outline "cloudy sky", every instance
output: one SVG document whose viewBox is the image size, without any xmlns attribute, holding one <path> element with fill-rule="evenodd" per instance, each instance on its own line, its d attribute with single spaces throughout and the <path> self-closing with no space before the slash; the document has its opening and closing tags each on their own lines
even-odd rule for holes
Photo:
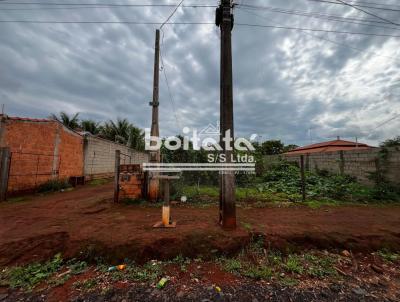
<svg viewBox="0 0 400 302">
<path fill-rule="evenodd" d="M 374 144 L 399 134 L 400 118 L 394 119 L 400 113 L 400 26 L 365 14 L 351 7 L 307 0 L 236 0 L 239 5 L 235 10 L 236 24 L 255 24 L 387 35 L 399 37 L 386 37 L 254 27 L 236 25 L 233 31 L 233 51 L 235 130 L 237 135 L 246 136 L 255 133 L 265 139 L 280 139 L 287 143 L 303 144 L 340 137 L 355 139 Z M 13 116 L 42 117 L 61 111 L 71 113 L 80 112 L 82 118 L 89 118 L 101 121 L 118 117 L 127 118 L 136 125 L 143 128 L 151 126 L 151 109 L 148 104 L 152 97 L 152 86 L 155 25 L 69 23 L 65 24 L 0 23 L 0 103 L 5 104 L 6 113 Z M 160 123 L 162 136 L 178 134 L 183 126 L 201 128 L 219 120 L 219 29 L 212 25 L 165 25 L 162 48 L 166 70 L 174 102 L 170 100 L 164 76 L 160 74 Z M 71 21 L 111 21 L 164 22 L 174 7 L 93 6 L 87 7 L 8 4 L 18 0 L 0 1 L 0 20 Z M 214 8 L 181 7 L 170 22 L 214 22 Z M 363 8 L 395 23 L 400 20 L 400 6 L 396 0 L 374 0 L 385 5 L 385 10 Z M 115 1 L 97 0 L 65 1 L 47 0 L 46 3 L 65 3 L 174 4 L 178 1 L 123 0 Z M 216 5 L 218 0 L 186 0 L 184 4 L 203 4 Z M 357 4 L 372 6 L 370 1 L 361 1 Z M 28 0 L 23 2 L 45 2 Z"/>
</svg>

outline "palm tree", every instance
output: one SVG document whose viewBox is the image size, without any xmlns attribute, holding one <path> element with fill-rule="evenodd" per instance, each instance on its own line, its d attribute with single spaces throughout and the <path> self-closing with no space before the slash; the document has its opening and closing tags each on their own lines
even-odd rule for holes
<svg viewBox="0 0 400 302">
<path fill-rule="evenodd" d="M 129 147 L 136 150 L 143 151 L 145 148 L 145 135 L 142 129 L 138 128 L 133 125 L 131 125 L 130 128 L 128 144 L 128 148 Z"/>
<path fill-rule="evenodd" d="M 96 135 L 99 134 L 100 130 L 101 130 L 99 124 L 100 126 L 100 123 L 89 119 L 85 120 L 82 120 L 80 123 L 80 127 L 83 131 L 91 133 L 92 135 Z"/>
<path fill-rule="evenodd" d="M 79 113 L 77 113 L 71 117 L 65 112 L 61 111 L 58 116 L 55 114 L 51 114 L 50 117 L 52 119 L 58 121 L 67 127 L 71 129 L 75 129 L 79 128 L 79 117 L 78 119 Z"/>
<path fill-rule="evenodd" d="M 121 144 L 127 144 L 129 140 L 129 134 L 130 126 L 131 126 L 127 119 L 122 119 L 118 118 L 116 122 L 110 120 L 104 124 L 101 135 L 105 138 Z"/>
<path fill-rule="evenodd" d="M 101 127 L 101 136 L 107 139 L 127 146 L 133 149 L 143 151 L 145 147 L 144 138 L 144 131 L 141 129 L 129 123 L 128 119 L 122 119 L 118 118 L 115 122 L 111 120 L 105 123 L 103 127 Z"/>
</svg>

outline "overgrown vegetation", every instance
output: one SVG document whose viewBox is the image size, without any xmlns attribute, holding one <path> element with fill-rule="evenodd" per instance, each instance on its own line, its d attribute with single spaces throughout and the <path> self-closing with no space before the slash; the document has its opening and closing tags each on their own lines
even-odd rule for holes
<svg viewBox="0 0 400 302">
<path fill-rule="evenodd" d="M 318 255 L 310 252 L 302 254 L 289 254 L 285 255 L 278 251 L 265 250 L 262 240 L 255 240 L 250 246 L 242 250 L 240 254 L 232 258 L 221 257 L 218 262 L 225 271 L 244 277 L 250 278 L 256 280 L 268 280 L 275 279 L 280 281 L 281 283 L 293 285 L 297 283 L 297 279 L 306 276 L 311 278 L 332 277 L 336 278 L 338 275 L 335 266 L 337 260 L 331 255 Z"/>
<path fill-rule="evenodd" d="M 52 179 L 42 184 L 38 187 L 38 192 L 41 193 L 57 192 L 63 190 L 71 188 L 71 186 L 68 181 L 69 180 L 63 179 Z"/>
<path fill-rule="evenodd" d="M 30 290 L 41 282 L 47 279 L 61 267 L 63 261 L 61 255 L 62 254 L 57 254 L 53 259 L 45 263 L 36 263 L 26 266 L 20 266 L 12 268 L 8 270 L 7 269 L 2 272 L 0 279 L 2 286 L 9 286 L 12 288 L 22 288 L 26 290 Z"/>
<path fill-rule="evenodd" d="M 365 203 L 370 202 L 387 202 L 400 200 L 400 191 L 386 182 L 380 182 L 378 186 L 368 187 L 357 182 L 354 178 L 345 175 L 343 176 L 329 173 L 321 169 L 318 173 L 306 172 L 306 191 L 307 199 L 305 204 L 313 208 L 318 208 L 324 205 L 337 205 L 343 202 Z M 302 202 L 300 169 L 295 165 L 284 162 L 280 162 L 270 168 L 259 177 L 253 175 L 252 179 L 244 183 L 237 183 L 236 196 L 239 201 L 252 202 L 252 207 L 264 207 L 271 203 L 281 204 Z M 189 201 L 198 202 L 215 202 L 219 194 L 218 186 L 194 186 L 182 186 L 177 195 L 181 196 L 184 195 L 188 197 Z"/>
<path fill-rule="evenodd" d="M 205 262 L 200 259 L 191 259 L 180 256 L 168 261 L 161 261 L 153 260 L 143 265 L 139 265 L 129 260 L 124 261 L 125 267 L 120 270 L 115 267 L 102 263 L 89 267 L 85 261 L 74 259 L 65 262 L 59 253 L 52 260 L 42 263 L 37 263 L 0 270 L 0 286 L 30 291 L 39 285 L 46 284 L 51 287 L 55 287 L 65 284 L 69 279 L 71 285 L 77 290 L 86 292 L 110 286 L 116 282 L 130 283 L 142 283 L 155 284 L 163 277 L 167 277 L 171 272 L 171 267 L 175 273 L 178 267 L 178 274 L 185 274 L 194 280 L 202 278 L 199 268 L 205 263 L 219 266 L 223 270 L 238 277 L 279 283 L 286 286 L 294 286 L 304 279 L 315 279 L 341 280 L 343 273 L 341 266 L 352 261 L 348 256 L 317 251 L 308 251 L 301 253 L 285 253 L 275 250 L 266 249 L 263 237 L 255 236 L 252 242 L 236 255 L 229 257 L 217 257 L 210 261 Z M 400 255 L 386 250 L 382 250 L 374 254 L 392 266 L 400 262 Z M 73 277 L 84 273 L 88 273 L 84 276 Z"/>
</svg>

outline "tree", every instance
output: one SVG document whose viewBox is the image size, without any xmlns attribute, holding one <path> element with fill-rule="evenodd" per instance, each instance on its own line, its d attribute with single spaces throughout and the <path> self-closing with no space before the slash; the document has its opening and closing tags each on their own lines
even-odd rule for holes
<svg viewBox="0 0 400 302">
<path fill-rule="evenodd" d="M 129 139 L 130 126 L 131 126 L 127 119 L 122 119 L 118 118 L 116 122 L 110 120 L 104 124 L 101 134 L 103 137 L 109 140 L 122 144 L 126 145 L 128 143 Z"/>
<path fill-rule="evenodd" d="M 143 130 L 133 125 L 126 119 L 122 119 L 118 118 L 115 122 L 111 120 L 105 123 L 103 127 L 101 127 L 101 133 L 100 133 L 102 137 L 107 139 L 127 146 L 133 149 L 142 151 L 145 147 L 145 141 L 144 134 Z"/>
<path fill-rule="evenodd" d="M 54 120 L 58 121 L 67 127 L 71 129 L 75 129 L 79 128 L 79 117 L 78 119 L 79 113 L 77 113 L 71 117 L 65 112 L 61 111 L 58 116 L 55 114 L 51 114 L 50 118 Z"/>
<path fill-rule="evenodd" d="M 392 139 L 389 139 L 380 144 L 380 147 L 384 148 L 385 147 L 395 147 L 400 146 L 400 136 L 398 136 Z"/>
<path fill-rule="evenodd" d="M 92 135 L 96 135 L 99 134 L 100 130 L 101 130 L 100 123 L 89 119 L 85 120 L 82 120 L 80 123 L 80 127 L 83 131 L 91 133 Z"/>
<path fill-rule="evenodd" d="M 284 148 L 283 152 L 285 153 L 293 150 L 299 148 L 299 146 L 294 144 L 288 144 L 290 145 L 286 145 Z"/>
<path fill-rule="evenodd" d="M 129 147 L 136 150 L 143 151 L 145 148 L 145 135 L 142 129 L 138 128 L 133 125 L 130 125 L 129 133 L 128 146 Z"/>
<path fill-rule="evenodd" d="M 284 144 L 279 140 L 270 140 L 262 143 L 261 148 L 261 153 L 264 155 L 275 155 L 280 154 L 284 152 Z"/>
</svg>

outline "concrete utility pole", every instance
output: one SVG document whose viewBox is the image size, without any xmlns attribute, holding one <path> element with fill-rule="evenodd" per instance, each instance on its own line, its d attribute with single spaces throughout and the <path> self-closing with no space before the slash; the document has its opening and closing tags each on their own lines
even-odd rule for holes
<svg viewBox="0 0 400 302">
<path fill-rule="evenodd" d="M 221 0 L 221 3 L 216 12 L 216 25 L 220 27 L 221 31 L 221 75 L 220 80 L 221 84 L 220 91 L 220 117 L 221 145 L 223 148 L 223 153 L 226 157 L 226 163 L 231 163 L 232 159 L 234 142 L 233 101 L 232 59 L 231 32 L 233 28 L 234 19 L 232 11 L 232 0 Z M 236 229 L 236 223 L 235 185 L 235 172 L 231 171 L 224 171 L 220 178 L 220 223 L 224 229 Z M 228 142 L 223 141 L 221 137 L 225 137 L 226 133 L 230 134 Z"/>
<path fill-rule="evenodd" d="M 160 31 L 158 28 L 156 31 L 155 49 L 154 70 L 153 93 L 153 100 L 150 104 L 152 107 L 152 114 L 151 137 L 159 137 L 159 72 L 160 50 Z M 157 173 L 151 172 L 149 173 L 148 188 L 148 200 L 154 202 L 158 201 L 159 193 L 159 180 L 156 176 Z M 150 151 L 150 163 L 160 163 L 160 151 Z M 155 144 L 153 141 L 151 144 Z"/>
</svg>

